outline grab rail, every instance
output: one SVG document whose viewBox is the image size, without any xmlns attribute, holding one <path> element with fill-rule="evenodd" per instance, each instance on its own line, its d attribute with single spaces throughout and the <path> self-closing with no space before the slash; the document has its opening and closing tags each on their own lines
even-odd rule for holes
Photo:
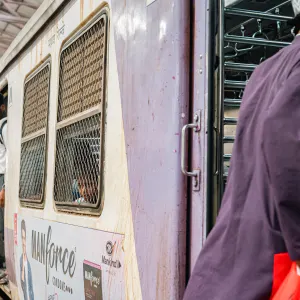
<svg viewBox="0 0 300 300">
<path fill-rule="evenodd" d="M 227 42 L 239 43 L 255 45 L 262 46 L 274 47 L 281 48 L 288 46 L 291 43 L 279 41 L 275 41 L 257 38 L 249 37 L 245 37 L 234 35 L 230 35 L 226 34 L 224 37 L 224 41 Z"/>
<path fill-rule="evenodd" d="M 223 160 L 227 162 L 230 161 L 232 155 L 230 154 L 226 154 L 223 156 Z"/>
<path fill-rule="evenodd" d="M 229 143 L 234 143 L 235 139 L 235 137 L 233 136 L 224 136 L 223 138 L 223 142 L 228 144 Z"/>
<path fill-rule="evenodd" d="M 238 71 L 253 72 L 257 66 L 258 65 L 252 64 L 245 64 L 239 63 L 225 62 L 224 66 L 226 71 Z"/>
<path fill-rule="evenodd" d="M 228 99 L 224 99 L 224 105 L 227 107 L 240 107 L 241 103 L 241 99 L 230 99 L 226 98 Z"/>
<path fill-rule="evenodd" d="M 237 125 L 238 119 L 236 118 L 224 118 L 224 125 Z"/>
<path fill-rule="evenodd" d="M 247 82 L 243 81 L 237 81 L 229 80 L 225 80 L 224 82 L 224 86 L 227 88 L 237 88 L 244 89 L 246 86 Z"/>
<path fill-rule="evenodd" d="M 279 21 L 289 21 L 293 19 L 292 17 L 287 16 L 277 15 L 269 13 L 254 11 L 242 9 L 230 8 L 225 8 L 224 12 L 228 15 L 244 16 L 245 17 L 256 18 L 268 20 Z"/>
</svg>

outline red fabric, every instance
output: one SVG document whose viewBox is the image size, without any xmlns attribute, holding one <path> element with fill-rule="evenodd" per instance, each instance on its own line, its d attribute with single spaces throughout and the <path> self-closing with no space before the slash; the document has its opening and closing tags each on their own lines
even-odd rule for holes
<svg viewBox="0 0 300 300">
<path fill-rule="evenodd" d="M 296 263 L 292 263 L 292 265 L 290 269 L 290 271 L 284 280 L 276 293 L 274 297 L 271 298 L 271 300 L 300 300 L 300 277 L 297 273 L 296 268 Z"/>
<path fill-rule="evenodd" d="M 273 281 L 272 294 L 271 299 L 272 299 L 280 287 L 283 282 L 290 271 L 291 270 L 292 262 L 288 254 L 289 253 L 281 253 L 279 254 L 275 254 L 274 256 L 273 277 Z"/>
</svg>

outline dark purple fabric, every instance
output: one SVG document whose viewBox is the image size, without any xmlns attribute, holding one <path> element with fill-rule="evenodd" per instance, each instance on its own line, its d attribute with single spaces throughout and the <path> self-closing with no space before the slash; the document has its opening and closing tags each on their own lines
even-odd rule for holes
<svg viewBox="0 0 300 300">
<path fill-rule="evenodd" d="M 210 234 L 198 259 L 186 291 L 184 300 L 262 300 L 269 299 L 272 290 L 273 268 L 274 254 L 288 252 L 292 260 L 300 260 L 300 37 L 297 37 L 292 45 L 284 49 L 258 67 L 253 74 L 246 88 L 242 103 L 228 181 L 221 208 L 215 227 Z"/>
</svg>

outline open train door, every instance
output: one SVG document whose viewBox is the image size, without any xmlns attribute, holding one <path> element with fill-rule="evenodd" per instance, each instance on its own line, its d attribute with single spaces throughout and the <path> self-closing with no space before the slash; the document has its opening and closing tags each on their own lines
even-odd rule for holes
<svg viewBox="0 0 300 300">
<path fill-rule="evenodd" d="M 191 38 L 192 45 L 191 66 L 190 123 L 183 128 L 182 141 L 189 140 L 189 153 L 183 142 L 182 171 L 189 179 L 188 223 L 189 227 L 188 248 L 188 276 L 191 273 L 206 236 L 212 228 L 219 210 L 228 175 L 238 119 L 238 115 L 245 86 L 256 66 L 290 44 L 294 38 L 291 32 L 292 28 L 288 23 L 293 17 L 293 10 L 290 1 L 213 0 L 193 1 L 191 20 L 192 27 Z"/>
</svg>

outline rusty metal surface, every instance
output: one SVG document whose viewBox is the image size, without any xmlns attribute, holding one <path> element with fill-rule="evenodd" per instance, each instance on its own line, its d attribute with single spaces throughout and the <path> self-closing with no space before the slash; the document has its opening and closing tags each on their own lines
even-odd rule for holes
<svg viewBox="0 0 300 300">
<path fill-rule="evenodd" d="M 189 8 L 189 1 L 155 1 L 147 7 L 146 1 L 131 0 L 122 5 L 119 0 L 113 0 L 112 5 L 114 28 L 121 95 L 128 168 L 135 243 L 143 300 L 153 299 L 176 300 L 182 299 L 185 283 L 186 257 L 186 181 L 180 171 L 180 133 L 182 126 L 188 123 L 189 77 Z"/>
</svg>

